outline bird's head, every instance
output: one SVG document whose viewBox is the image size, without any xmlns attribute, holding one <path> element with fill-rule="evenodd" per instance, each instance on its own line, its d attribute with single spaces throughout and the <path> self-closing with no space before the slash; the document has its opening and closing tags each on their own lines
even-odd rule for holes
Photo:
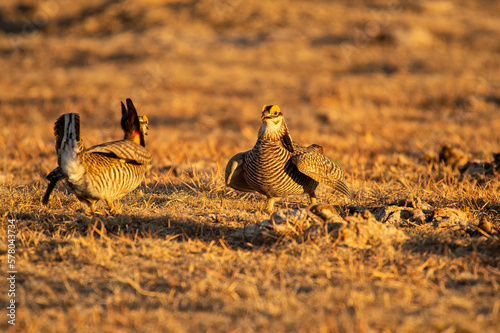
<svg viewBox="0 0 500 333">
<path fill-rule="evenodd" d="M 149 121 L 146 115 L 142 115 L 144 116 L 139 116 L 140 130 L 144 135 L 148 135 L 149 125 Z"/>
<path fill-rule="evenodd" d="M 285 148 L 292 152 L 293 152 L 293 147 L 292 142 L 283 114 L 280 109 L 278 105 L 264 105 L 262 111 L 261 120 L 262 118 L 262 123 L 261 127 L 259 131 L 259 138 L 261 139 L 275 141 L 282 141 Z"/>
<path fill-rule="evenodd" d="M 282 124 L 284 119 L 283 114 L 280 109 L 278 105 L 264 105 L 262 111 L 262 112 L 261 118 L 264 124 L 265 122 L 268 128 L 269 126 L 269 129 L 278 129 Z"/>
<path fill-rule="evenodd" d="M 145 146 L 145 142 L 144 137 L 149 129 L 149 122 L 147 116 L 138 116 L 134 105 L 131 99 L 127 98 L 126 103 L 126 107 L 122 101 L 121 105 L 122 109 L 122 114 L 121 125 L 125 135 L 124 139 L 131 140 L 140 145 Z"/>
</svg>

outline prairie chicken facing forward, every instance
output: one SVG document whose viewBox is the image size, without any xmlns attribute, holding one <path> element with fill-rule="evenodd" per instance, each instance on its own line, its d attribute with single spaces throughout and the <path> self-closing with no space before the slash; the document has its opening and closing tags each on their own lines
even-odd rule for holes
<svg viewBox="0 0 500 333">
<path fill-rule="evenodd" d="M 144 137 L 147 133 L 148 128 L 148 120 L 146 116 L 138 117 L 136 110 L 131 100 L 126 99 L 127 107 L 121 102 L 122 112 L 121 125 L 124 132 L 124 139 L 94 146 L 86 149 L 80 137 L 80 121 L 78 113 L 70 113 L 64 114 L 57 119 L 54 128 L 56 140 L 56 150 L 58 158 L 58 167 L 51 172 L 46 178 L 50 182 L 42 202 L 46 206 L 52 191 L 59 180 L 66 179 L 70 188 L 81 202 L 87 204 L 93 214 L 96 203 L 100 200 L 105 200 L 111 212 L 120 212 L 119 207 L 114 207 L 113 201 L 121 198 L 138 187 L 144 178 L 146 165 L 151 164 L 152 160 L 150 153 L 146 150 Z"/>
<path fill-rule="evenodd" d="M 251 150 L 237 154 L 230 159 L 225 170 L 225 180 L 227 185 L 239 191 L 256 191 L 268 197 L 267 210 L 272 211 L 276 198 L 297 194 L 308 193 L 312 204 L 316 203 L 315 191 L 320 182 L 329 186 L 350 198 L 350 191 L 344 180 L 344 174 L 341 168 L 324 156 L 322 147 L 316 144 L 306 147 L 292 141 L 283 115 L 278 105 L 264 105 L 262 112 L 262 124 L 258 133 L 258 139 L 255 145 Z"/>
</svg>

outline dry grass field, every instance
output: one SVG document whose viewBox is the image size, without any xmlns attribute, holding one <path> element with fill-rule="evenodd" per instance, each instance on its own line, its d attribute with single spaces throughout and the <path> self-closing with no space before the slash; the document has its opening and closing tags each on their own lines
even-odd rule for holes
<svg viewBox="0 0 500 333">
<path fill-rule="evenodd" d="M 0 331 L 35 332 L 500 332 L 500 163 L 494 163 L 494 154 L 500 152 L 500 2 L 491 0 L 465 1 L 319 1 L 163 0 L 127 1 L 5 0 L 0 5 L 0 191 L 1 242 Z M 98 214 L 89 216 L 81 212 L 82 205 L 63 184 L 57 186 L 47 207 L 40 202 L 48 183 L 44 178 L 57 164 L 52 123 L 64 112 L 80 112 L 82 136 L 87 146 L 122 138 L 120 102 L 130 97 L 151 123 L 145 145 L 155 158 L 143 185 L 122 199 L 123 214 L 110 215 L 104 202 L 99 204 Z M 228 158 L 255 145 L 263 104 L 278 104 L 283 110 L 293 139 L 303 144 L 321 144 L 326 155 L 344 168 L 353 196 L 351 201 L 320 185 L 318 201 L 334 206 L 338 214 L 314 214 L 306 195 L 287 197 L 277 202 L 272 222 L 287 217 L 280 228 L 262 222 L 270 218 L 263 195 L 235 192 L 225 187 L 223 173 Z M 8 229 L 9 219 L 15 219 L 16 315 L 15 327 L 8 323 Z M 312 220 L 321 228 L 307 228 Z"/>
</svg>

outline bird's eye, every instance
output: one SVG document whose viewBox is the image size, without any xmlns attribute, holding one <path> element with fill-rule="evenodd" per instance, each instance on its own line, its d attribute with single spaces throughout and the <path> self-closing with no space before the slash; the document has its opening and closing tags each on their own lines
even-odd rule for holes
<svg viewBox="0 0 500 333">
<path fill-rule="evenodd" d="M 262 112 L 266 112 L 266 111 L 270 114 L 275 115 L 279 115 L 281 113 L 280 110 L 279 106 L 275 105 L 264 105 Z"/>
</svg>

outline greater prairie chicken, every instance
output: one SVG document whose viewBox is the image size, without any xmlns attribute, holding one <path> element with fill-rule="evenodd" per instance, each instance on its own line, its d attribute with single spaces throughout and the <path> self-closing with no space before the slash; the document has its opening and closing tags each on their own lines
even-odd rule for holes
<svg viewBox="0 0 500 333">
<path fill-rule="evenodd" d="M 56 141 L 56 150 L 58 158 L 58 166 L 45 178 L 50 181 L 42 203 L 47 204 L 51 193 L 57 182 L 63 178 L 67 180 L 70 188 L 81 202 L 86 203 L 93 213 L 98 200 L 105 200 L 111 212 L 120 212 L 119 207 L 113 207 L 113 201 L 121 198 L 138 187 L 144 178 L 146 165 L 151 164 L 152 160 L 150 153 L 146 150 L 144 137 L 147 133 L 148 127 L 148 120 L 146 116 L 138 117 L 136 110 L 131 100 L 126 99 L 127 107 L 121 102 L 122 112 L 121 125 L 125 135 L 123 140 L 110 142 L 94 146 L 86 149 L 80 137 L 80 121 L 78 113 L 67 113 L 59 117 L 55 123 L 54 130 Z"/>
<path fill-rule="evenodd" d="M 319 182 L 327 185 L 347 196 L 350 197 L 350 191 L 344 180 L 344 174 L 341 168 L 324 156 L 322 147 L 316 144 L 306 147 L 292 141 L 283 115 L 278 105 L 264 105 L 262 112 L 262 124 L 258 133 L 258 139 L 255 145 L 251 150 L 237 154 L 230 159 L 225 170 L 225 180 L 227 185 L 237 190 L 246 192 L 256 191 L 268 197 L 268 201 L 266 209 L 271 212 L 276 198 L 297 194 L 308 193 L 312 204 L 316 203 L 315 191 Z"/>
</svg>

